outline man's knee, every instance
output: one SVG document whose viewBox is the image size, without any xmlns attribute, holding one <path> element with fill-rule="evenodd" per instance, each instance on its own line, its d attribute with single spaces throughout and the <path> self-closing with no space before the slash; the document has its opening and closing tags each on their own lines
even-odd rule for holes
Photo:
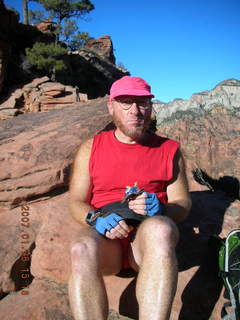
<svg viewBox="0 0 240 320">
<path fill-rule="evenodd" d="M 85 237 L 84 237 L 79 241 L 73 244 L 71 248 L 72 271 L 79 272 L 84 272 L 87 270 L 91 269 L 96 266 L 97 260 L 97 240 L 91 237 L 87 236 Z"/>
<path fill-rule="evenodd" d="M 154 242 L 155 246 L 159 248 L 164 247 L 164 249 L 166 249 L 165 247 L 175 247 L 178 241 L 179 237 L 179 233 L 178 229 L 176 225 L 171 219 L 167 217 L 163 217 L 156 216 L 145 220 L 141 225 L 139 229 L 140 233 L 141 231 L 141 236 L 144 240 L 144 242 Z"/>
</svg>

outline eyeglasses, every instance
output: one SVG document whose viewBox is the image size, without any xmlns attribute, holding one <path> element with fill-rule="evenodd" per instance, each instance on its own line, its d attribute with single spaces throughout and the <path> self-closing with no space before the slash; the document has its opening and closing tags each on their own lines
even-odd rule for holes
<svg viewBox="0 0 240 320">
<path fill-rule="evenodd" d="M 120 101 L 119 99 L 114 99 L 114 101 L 115 101 L 120 105 L 122 109 L 127 110 L 132 109 L 130 108 L 134 105 L 132 104 L 136 104 L 141 111 L 144 111 L 150 109 L 152 104 L 150 100 L 145 100 L 147 99 L 141 100 L 132 100 L 128 99 Z"/>
</svg>

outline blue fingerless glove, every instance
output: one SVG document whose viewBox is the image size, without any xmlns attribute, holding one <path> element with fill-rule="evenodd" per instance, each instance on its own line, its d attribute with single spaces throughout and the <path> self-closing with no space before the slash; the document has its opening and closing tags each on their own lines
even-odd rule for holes
<svg viewBox="0 0 240 320">
<path fill-rule="evenodd" d="M 164 206 L 157 197 L 155 193 L 148 193 L 146 192 L 147 197 L 145 200 L 147 215 L 148 216 L 163 215 L 164 210 Z"/>
<path fill-rule="evenodd" d="M 110 231 L 113 228 L 117 226 L 119 221 L 123 220 L 123 218 L 118 215 L 114 213 L 111 213 L 111 214 L 105 217 L 98 217 L 96 221 L 95 227 L 96 231 L 102 235 L 105 235 L 106 231 Z"/>
</svg>

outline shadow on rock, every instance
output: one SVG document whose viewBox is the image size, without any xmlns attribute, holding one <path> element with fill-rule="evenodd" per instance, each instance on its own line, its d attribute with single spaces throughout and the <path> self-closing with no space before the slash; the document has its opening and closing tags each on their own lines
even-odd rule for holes
<svg viewBox="0 0 240 320">
<path fill-rule="evenodd" d="M 182 296 L 182 307 L 179 316 L 179 320 L 189 320 L 187 319 L 202 320 L 209 319 L 216 303 L 219 298 L 222 288 L 222 281 L 218 276 L 218 242 L 215 237 L 221 233 L 225 213 L 227 209 L 234 200 L 221 191 L 212 193 L 211 191 L 191 192 L 193 204 L 191 212 L 187 220 L 182 223 L 179 227 L 180 231 L 180 240 L 177 249 L 177 253 L 179 264 L 179 272 L 183 271 L 195 266 L 199 266 L 197 271 L 184 289 Z"/>
</svg>

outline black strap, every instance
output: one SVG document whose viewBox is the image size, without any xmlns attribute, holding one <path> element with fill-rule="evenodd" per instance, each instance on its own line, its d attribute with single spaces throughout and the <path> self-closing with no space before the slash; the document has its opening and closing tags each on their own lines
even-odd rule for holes
<svg viewBox="0 0 240 320">
<path fill-rule="evenodd" d="M 219 273 L 218 273 L 220 277 L 225 278 L 229 276 L 229 272 L 223 271 L 219 271 Z"/>
<path fill-rule="evenodd" d="M 99 210 L 102 214 L 102 216 L 107 216 L 111 214 L 111 213 L 115 213 L 122 217 L 127 223 L 128 225 L 135 226 L 139 225 L 142 221 L 146 219 L 148 217 L 145 215 L 141 215 L 136 213 L 128 207 L 128 202 L 113 202 L 100 208 Z"/>
</svg>

